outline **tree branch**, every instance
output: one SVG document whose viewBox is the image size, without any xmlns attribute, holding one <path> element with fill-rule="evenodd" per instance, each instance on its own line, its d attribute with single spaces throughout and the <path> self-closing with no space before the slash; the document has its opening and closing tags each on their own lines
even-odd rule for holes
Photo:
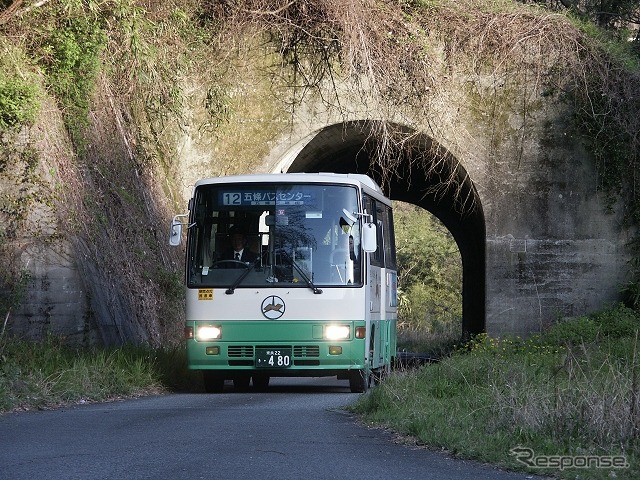
<svg viewBox="0 0 640 480">
<path fill-rule="evenodd" d="M 0 13 L 0 25 L 7 23 L 10 19 L 16 16 L 25 14 L 34 9 L 41 7 L 49 2 L 51 0 L 40 0 L 30 5 L 19 11 L 20 6 L 24 3 L 24 0 L 14 0 L 12 4 L 6 9 Z"/>
</svg>

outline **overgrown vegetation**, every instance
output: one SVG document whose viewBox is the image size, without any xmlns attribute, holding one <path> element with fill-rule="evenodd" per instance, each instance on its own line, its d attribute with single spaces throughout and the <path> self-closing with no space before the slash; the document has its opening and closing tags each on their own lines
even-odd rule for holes
<svg viewBox="0 0 640 480">
<path fill-rule="evenodd" d="M 41 51 L 33 52 L 40 57 L 46 70 L 49 87 L 61 104 L 61 108 L 64 113 L 65 123 L 77 148 L 84 146 L 83 129 L 89 125 L 88 112 L 100 66 L 100 54 L 106 43 L 106 36 L 98 20 L 75 14 L 65 19 L 53 18 L 43 26 L 45 37 L 40 45 L 33 45 Z"/>
<path fill-rule="evenodd" d="M 419 369 L 396 373 L 359 401 L 355 408 L 367 421 L 388 426 L 430 448 L 442 448 L 454 454 L 520 470 L 526 467 L 512 450 L 519 447 L 532 450 L 536 457 L 565 455 L 567 463 L 571 458 L 591 456 L 622 457 L 629 468 L 594 468 L 594 459 L 587 468 L 546 469 L 530 468 L 531 473 L 556 475 L 562 478 L 637 478 L 640 473 L 640 342 L 640 315 L 626 307 L 619 305 L 590 316 L 571 319 L 559 323 L 544 334 L 527 339 L 497 339 L 481 334 L 440 362 Z"/>
<path fill-rule="evenodd" d="M 4 259 L 14 258 L 17 252 L 12 243 L 18 237 L 33 202 L 43 194 L 36 187 L 38 155 L 33 148 L 25 144 L 22 134 L 24 128 L 28 128 L 35 122 L 40 111 L 40 89 L 32 72 L 21 70 L 20 65 L 24 60 L 17 49 L 13 48 L 5 39 L 0 38 L 0 178 L 9 174 L 17 177 L 22 184 L 21 188 L 11 188 L 0 180 L 0 262 L 4 265 L 0 270 L 0 333 L 5 330 L 11 311 L 20 304 L 24 296 L 30 276 L 28 271 L 13 263 Z"/>
<path fill-rule="evenodd" d="M 0 322 L 2 322 L 0 326 L 0 336 L 5 332 L 9 318 L 13 309 L 20 305 L 24 298 L 27 285 L 30 279 L 30 275 L 28 271 L 24 270 L 17 270 L 10 267 L 4 269 L 0 275 Z M 6 241 L 0 237 L 0 255 L 6 255 L 5 249 Z"/>
<path fill-rule="evenodd" d="M 26 124 L 32 124 L 36 119 L 39 109 L 39 104 L 37 99 L 38 91 L 34 85 L 19 78 L 7 78 L 0 70 L 0 130 L 14 129 Z"/>
<path fill-rule="evenodd" d="M 154 157 L 154 142 L 146 142 L 144 130 L 138 128 L 147 121 L 133 121 L 140 104 L 144 113 L 153 109 L 152 118 L 179 120 L 180 108 L 155 92 L 175 92 L 181 58 L 169 63 L 157 53 L 158 27 L 166 34 L 163 41 L 172 42 L 171 31 L 183 28 L 188 42 L 193 42 L 184 20 L 169 14 L 153 19 L 135 2 L 128 0 L 92 1 L 64 0 L 60 2 L 11 2 L 0 14 L 0 47 L 3 51 L 0 67 L 0 79 L 13 78 L 10 83 L 0 81 L 0 117 L 15 133 L 11 134 L 1 127 L 3 156 L 18 144 L 20 149 L 38 142 L 43 157 L 34 156 L 37 172 L 32 186 L 8 175 L 4 180 L 14 190 L 30 195 L 30 203 L 21 194 L 10 200 L 28 213 L 39 207 L 45 195 L 47 207 L 54 207 L 59 225 L 52 225 L 56 218 L 48 218 L 47 235 L 32 239 L 55 249 L 56 238 L 73 242 L 80 270 L 91 273 L 99 264 L 101 273 L 86 296 L 99 303 L 113 305 L 108 315 L 126 319 L 131 325 L 127 334 L 116 332 L 121 338 L 102 338 L 108 343 L 121 340 L 122 335 L 132 335 L 131 341 L 174 342 L 180 337 L 179 319 L 182 314 L 181 279 L 175 256 L 164 244 L 165 237 L 160 227 L 168 216 L 163 212 L 164 200 L 154 176 L 164 165 Z M 39 91 L 40 84 L 46 88 L 46 98 L 54 100 L 62 116 L 67 138 L 55 129 L 55 112 L 36 126 L 37 134 L 32 133 L 38 102 L 44 95 L 27 95 Z M 16 272 L 26 268 L 9 250 L 16 237 L 7 236 L 4 260 L 14 264 Z M 15 215 L 11 224 L 25 236 L 33 226 L 25 223 L 15 226 Z M 2 89 L 11 88 L 9 100 L 3 102 Z M 88 317 L 101 322 L 101 317 L 88 312 Z M 22 96 L 13 95 L 19 87 L 25 92 Z M 176 42 L 174 53 L 185 43 Z M 174 153 L 166 148 L 167 157 Z M 68 138 L 71 148 L 65 149 Z M 12 283 L 14 276 L 4 283 Z"/>
<path fill-rule="evenodd" d="M 533 78 L 537 78 L 533 91 L 524 91 L 521 98 L 509 98 L 522 106 L 521 114 L 525 116 L 538 100 L 538 94 L 555 90 L 569 93 L 569 101 L 575 100 L 586 109 L 595 97 L 615 87 L 616 81 L 606 71 L 612 60 L 615 65 L 621 56 L 602 55 L 602 38 L 592 42 L 577 31 L 564 15 L 557 15 L 541 8 L 525 8 L 509 0 L 487 2 L 463 1 L 342 2 L 336 0 L 281 2 L 270 0 L 248 0 L 222 6 L 206 3 L 204 10 L 207 16 L 223 20 L 222 27 L 225 33 L 233 38 L 259 30 L 269 32 L 271 42 L 278 46 L 285 68 L 279 74 L 289 73 L 295 86 L 288 101 L 295 105 L 297 99 L 318 92 L 336 79 L 354 81 L 355 89 L 365 84 L 371 93 L 367 100 L 370 108 L 387 112 L 390 120 L 399 112 L 410 112 L 426 120 L 434 133 L 441 133 L 452 120 L 444 117 L 437 104 L 439 94 L 449 86 L 442 68 L 452 64 L 471 78 L 492 77 L 507 91 L 518 92 Z M 388 124 L 381 124 L 378 134 L 383 139 L 377 160 L 392 176 L 396 167 L 404 162 L 402 151 L 407 139 L 406 132 L 396 131 Z M 429 151 L 424 157 L 415 161 L 418 168 L 436 169 Z M 599 121 L 608 110 L 595 108 L 589 112 L 593 121 Z M 602 17 L 602 13 L 589 6 L 580 18 Z M 626 131 L 626 119 L 621 115 L 606 115 Z M 448 138 L 453 152 L 460 139 Z M 326 99 L 328 103 L 340 108 L 338 99 Z M 591 2 L 581 2 L 575 12 L 582 12 L 584 5 Z M 585 93 L 585 97 L 572 97 L 573 91 Z M 629 82 L 638 82 L 637 78 L 629 75 Z M 436 46 L 443 42 L 444 53 Z"/>
<path fill-rule="evenodd" d="M 64 339 L 49 336 L 41 342 L 27 342 L 9 338 L 5 335 L 0 335 L 0 411 L 47 409 L 68 404 L 85 403 L 159 393 L 171 390 L 191 389 L 196 391 L 199 386 L 198 379 L 186 370 L 186 361 L 183 349 L 170 347 L 156 349 L 146 346 L 127 346 L 115 348 L 78 348 L 65 345 Z"/>
<path fill-rule="evenodd" d="M 568 11 L 572 14 L 597 26 L 623 42 L 630 42 L 633 49 L 640 54 L 640 13 L 636 0 L 563 0 L 559 1 L 553 0 L 538 0 L 534 2 L 551 10 L 562 11 Z M 530 3 L 530 0 L 520 0 L 524 3 Z"/>
<path fill-rule="evenodd" d="M 20 306 L 25 297 L 31 276 L 29 270 L 22 265 L 9 260 L 20 256 L 20 240 L 24 241 L 26 220 L 35 203 L 48 201 L 47 194 L 39 188 L 37 178 L 38 154 L 34 149 L 13 142 L 19 135 L 19 124 L 15 124 L 0 140 L 0 176 L 7 171 L 19 180 L 20 186 L 8 185 L 0 181 L 0 241 L 0 261 L 2 265 L 0 273 L 0 334 L 5 331 L 12 311 Z M 43 234 L 37 227 L 28 229 L 29 235 L 35 238 Z"/>
</svg>

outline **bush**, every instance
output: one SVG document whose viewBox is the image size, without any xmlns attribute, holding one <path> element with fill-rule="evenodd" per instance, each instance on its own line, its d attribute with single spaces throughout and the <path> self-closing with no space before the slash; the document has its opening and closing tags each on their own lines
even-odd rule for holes
<svg viewBox="0 0 640 480">
<path fill-rule="evenodd" d="M 16 129 L 24 125 L 32 124 L 36 119 L 39 111 L 40 105 L 38 97 L 38 90 L 36 86 L 18 78 L 8 79 L 0 74 L 0 130 L 5 129 Z"/>
<path fill-rule="evenodd" d="M 591 315 L 562 320 L 553 326 L 542 337 L 545 342 L 558 345 L 565 344 L 579 345 L 585 343 L 592 343 L 599 340 L 603 341 L 628 337 L 633 338 L 640 327 L 640 313 L 621 304 L 619 304 Z"/>
<path fill-rule="evenodd" d="M 101 63 L 100 54 L 106 44 L 107 38 L 98 20 L 79 15 L 67 19 L 64 25 L 50 26 L 51 32 L 48 38 L 41 39 L 40 53 L 47 75 L 47 83 L 63 108 L 65 124 L 77 147 L 83 144 L 81 131 L 88 123 L 87 115 L 91 98 Z"/>
</svg>

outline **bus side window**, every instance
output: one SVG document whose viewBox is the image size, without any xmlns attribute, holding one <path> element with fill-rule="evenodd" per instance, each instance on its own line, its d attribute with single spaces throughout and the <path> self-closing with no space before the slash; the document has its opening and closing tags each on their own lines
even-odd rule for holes
<svg viewBox="0 0 640 480">
<path fill-rule="evenodd" d="M 371 265 L 382 267 L 384 267 L 384 248 L 383 234 L 381 226 L 382 219 L 381 208 L 382 204 L 379 205 L 372 197 L 365 195 L 364 198 L 364 205 L 366 212 L 373 216 L 372 222 L 376 226 L 377 244 L 377 248 L 375 252 L 371 253 L 370 257 Z"/>
<path fill-rule="evenodd" d="M 385 205 L 384 212 L 384 218 L 383 222 L 385 227 L 384 229 L 385 263 L 385 267 L 395 270 L 396 268 L 395 243 L 395 235 L 393 227 L 393 220 L 392 209 Z"/>
</svg>

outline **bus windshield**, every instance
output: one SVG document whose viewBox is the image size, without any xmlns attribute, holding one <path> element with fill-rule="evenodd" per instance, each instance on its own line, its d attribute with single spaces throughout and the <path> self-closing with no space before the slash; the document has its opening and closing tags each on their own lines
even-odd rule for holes
<svg viewBox="0 0 640 480">
<path fill-rule="evenodd" d="M 359 212 L 357 188 L 349 185 L 270 183 L 227 183 L 223 184 L 205 184 L 197 187 L 192 204 L 190 227 L 188 231 L 187 279 L 189 287 L 216 287 L 230 289 L 264 287 L 293 287 L 362 286 L 362 258 L 359 220 L 355 221 L 354 212 Z"/>
</svg>

